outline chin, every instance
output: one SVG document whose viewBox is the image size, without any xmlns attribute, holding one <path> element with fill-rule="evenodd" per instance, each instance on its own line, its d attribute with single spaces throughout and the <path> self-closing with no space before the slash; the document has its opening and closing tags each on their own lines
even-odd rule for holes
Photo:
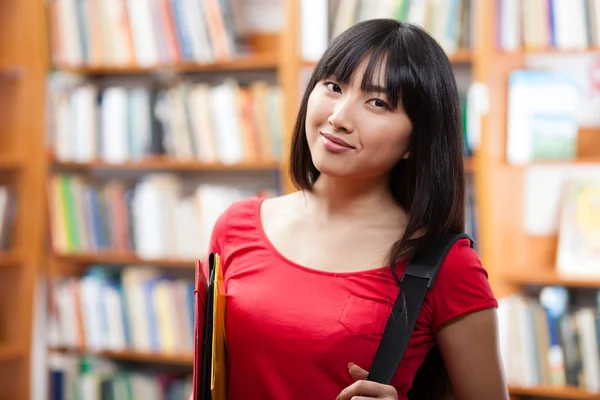
<svg viewBox="0 0 600 400">
<path fill-rule="evenodd" d="M 315 154 L 312 158 L 313 163 L 317 170 L 322 174 L 334 177 L 351 177 L 357 175 L 356 171 L 352 162 L 350 162 L 346 159 L 340 158 L 333 155 L 323 154 L 319 152 L 321 154 Z"/>
</svg>

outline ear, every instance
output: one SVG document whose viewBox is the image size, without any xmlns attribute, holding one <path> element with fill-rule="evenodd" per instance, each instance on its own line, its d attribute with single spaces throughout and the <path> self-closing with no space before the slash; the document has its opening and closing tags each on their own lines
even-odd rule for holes
<svg viewBox="0 0 600 400">
<path fill-rule="evenodd" d="M 403 155 L 402 159 L 408 159 L 408 158 L 410 154 L 410 152 L 408 151 Z"/>
</svg>

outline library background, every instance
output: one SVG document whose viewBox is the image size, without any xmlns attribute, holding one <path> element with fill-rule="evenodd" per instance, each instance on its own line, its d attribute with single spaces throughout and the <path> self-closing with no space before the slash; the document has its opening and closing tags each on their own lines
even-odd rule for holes
<svg viewBox="0 0 600 400">
<path fill-rule="evenodd" d="M 468 188 L 466 231 L 472 234 L 499 301 L 500 342 L 511 395 L 515 399 L 600 399 L 600 0 L 2 0 L 0 12 L 0 399 L 185 399 L 190 392 L 192 363 L 193 265 L 206 245 L 216 216 L 234 200 L 250 196 L 271 196 L 293 190 L 286 176 L 286 150 L 303 87 L 328 42 L 351 24 L 370 18 L 389 17 L 422 25 L 437 38 L 454 66 L 462 103 Z"/>
</svg>

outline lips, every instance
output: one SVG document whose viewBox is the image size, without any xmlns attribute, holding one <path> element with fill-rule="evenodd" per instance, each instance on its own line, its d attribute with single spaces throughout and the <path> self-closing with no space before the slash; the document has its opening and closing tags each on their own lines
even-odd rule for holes
<svg viewBox="0 0 600 400">
<path fill-rule="evenodd" d="M 355 147 L 351 145 L 342 139 L 328 133 L 320 132 L 322 136 L 323 136 L 330 141 L 341 146 L 351 149 L 355 149 Z"/>
</svg>

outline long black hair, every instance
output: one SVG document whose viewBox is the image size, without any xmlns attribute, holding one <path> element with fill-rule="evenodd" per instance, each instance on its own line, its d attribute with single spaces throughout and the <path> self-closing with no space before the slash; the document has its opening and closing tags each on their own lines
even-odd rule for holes
<svg viewBox="0 0 600 400">
<path fill-rule="evenodd" d="M 379 66 L 385 64 L 385 85 L 387 98 L 395 106 L 402 106 L 413 126 L 409 141 L 408 158 L 398 161 L 390 173 L 389 187 L 397 203 L 408 213 L 407 228 L 389 250 L 388 261 L 396 278 L 395 264 L 401 259 L 428 245 L 433 239 L 449 232 L 464 232 L 464 204 L 465 190 L 460 103 L 453 69 L 445 52 L 437 42 L 420 27 L 390 19 L 372 19 L 354 25 L 332 41 L 314 70 L 304 93 L 293 134 L 289 168 L 292 181 L 299 189 L 310 191 L 320 173 L 313 164 L 307 140 L 305 127 L 308 99 L 316 84 L 321 80 L 333 76 L 339 82 L 348 84 L 363 59 L 369 60 L 361 85 L 363 89 L 368 88 Z M 440 362 L 439 350 L 435 349 L 426 357 Z M 419 371 L 415 384 L 421 379 Z M 429 398 L 422 394 L 418 398 Z"/>
<path fill-rule="evenodd" d="M 401 258 L 411 254 L 434 238 L 450 231 L 464 232 L 464 201 L 465 191 L 460 102 L 452 67 L 444 51 L 432 37 L 419 27 L 390 19 L 373 19 L 356 24 L 334 39 L 315 68 L 304 94 L 293 134 L 290 161 L 290 172 L 293 183 L 300 189 L 310 190 L 320 173 L 313 164 L 306 136 L 305 125 L 308 99 L 317 82 L 333 75 L 338 82 L 348 83 L 362 60 L 369 56 L 369 62 L 362 81 L 362 87 L 367 88 L 371 83 L 378 66 L 385 60 L 386 97 L 396 106 L 401 105 L 412 123 L 413 129 L 410 137 L 408 158 L 400 160 L 392 169 L 389 183 L 392 194 L 408 215 L 408 223 L 404 233 L 392 247 L 388 257 L 389 265 L 393 265 Z"/>
</svg>

